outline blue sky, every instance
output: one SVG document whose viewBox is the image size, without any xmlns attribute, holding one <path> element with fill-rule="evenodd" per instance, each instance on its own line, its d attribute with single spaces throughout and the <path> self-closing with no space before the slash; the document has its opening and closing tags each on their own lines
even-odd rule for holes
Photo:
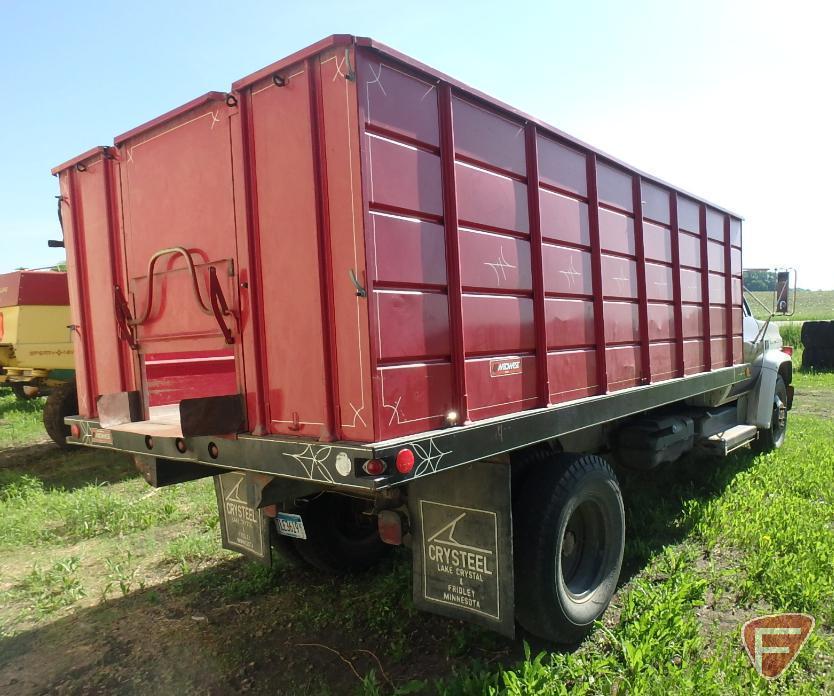
<svg viewBox="0 0 834 696">
<path fill-rule="evenodd" d="M 745 215 L 745 266 L 793 265 L 803 287 L 834 289 L 834 226 L 830 212 L 834 182 L 834 52 L 829 34 L 834 16 L 830 3 L 720 2 L 716 0 L 601 2 L 253 2 L 47 2 L 0 0 L 0 66 L 3 74 L 0 145 L 0 273 L 19 266 L 34 267 L 61 261 L 64 252 L 46 248 L 46 240 L 58 236 L 51 167 L 206 91 L 228 89 L 232 81 L 334 32 L 372 36 L 664 179 Z"/>
</svg>

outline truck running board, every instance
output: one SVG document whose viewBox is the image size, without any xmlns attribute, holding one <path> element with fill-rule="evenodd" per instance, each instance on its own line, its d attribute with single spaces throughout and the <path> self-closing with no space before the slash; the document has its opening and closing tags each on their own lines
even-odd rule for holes
<svg viewBox="0 0 834 696">
<path fill-rule="evenodd" d="M 703 441 L 703 447 L 713 454 L 724 456 L 741 447 L 755 440 L 758 433 L 756 426 L 741 424 L 733 427 L 721 433 L 718 433 L 708 438 Z"/>
</svg>

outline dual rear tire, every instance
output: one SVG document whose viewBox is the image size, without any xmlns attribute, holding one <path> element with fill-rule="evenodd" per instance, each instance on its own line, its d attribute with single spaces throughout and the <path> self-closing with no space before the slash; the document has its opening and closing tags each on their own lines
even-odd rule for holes
<svg viewBox="0 0 834 696">
<path fill-rule="evenodd" d="M 320 493 L 293 511 L 302 517 L 307 539 L 296 539 L 277 535 L 274 546 L 290 562 L 301 560 L 320 571 L 332 574 L 363 571 L 373 566 L 384 558 L 393 549 L 379 538 L 376 515 L 371 514 L 372 503 L 361 499 L 330 493 Z"/>
<path fill-rule="evenodd" d="M 596 455 L 555 454 L 550 460 L 533 468 L 522 483 L 514 504 L 515 593 L 517 622 L 531 634 L 556 643 L 575 644 L 587 634 L 609 605 L 616 589 L 622 563 L 625 534 L 625 520 L 622 498 L 615 474 L 604 459 Z"/>
<path fill-rule="evenodd" d="M 574 644 L 586 635 L 608 607 L 616 589 L 622 562 L 625 536 L 625 520 L 622 498 L 615 474 L 604 459 L 596 455 L 554 454 L 534 462 L 525 473 L 513 505 L 516 621 L 529 633 L 555 643 Z M 307 540 L 280 537 L 274 545 L 290 560 L 302 560 L 319 570 L 329 573 L 341 573 L 369 569 L 392 550 L 379 539 L 376 517 L 370 513 L 369 502 L 341 495 L 322 493 L 292 511 L 302 515 Z"/>
</svg>

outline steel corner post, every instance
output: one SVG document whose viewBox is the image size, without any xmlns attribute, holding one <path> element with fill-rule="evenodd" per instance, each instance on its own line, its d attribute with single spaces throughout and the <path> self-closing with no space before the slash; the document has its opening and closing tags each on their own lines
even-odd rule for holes
<svg viewBox="0 0 834 696">
<path fill-rule="evenodd" d="M 248 286 L 251 317 L 251 331 L 253 347 L 253 377 L 255 413 L 249 415 L 249 427 L 253 435 L 264 435 L 269 433 L 265 389 L 266 359 L 266 349 L 264 343 L 264 298 L 262 288 L 263 271 L 261 267 L 260 238 L 255 160 L 254 127 L 251 100 L 251 86 L 239 91 L 240 126 L 242 133 L 247 246 L 248 254 L 249 277 Z"/>
<path fill-rule="evenodd" d="M 89 339 L 89 297 L 83 286 L 88 273 L 86 256 L 83 252 L 84 244 L 84 235 L 81 200 L 77 178 L 80 168 L 76 165 L 67 169 L 66 174 L 68 179 L 69 199 L 65 204 L 70 206 L 71 223 L 73 234 L 72 252 L 75 275 L 70 282 L 79 284 L 78 291 L 79 301 L 75 308 L 79 324 L 74 333 L 81 345 L 81 355 L 83 362 L 83 367 L 80 373 L 84 375 L 83 386 L 87 405 L 91 413 L 95 411 L 96 384 L 93 348 Z"/>
<path fill-rule="evenodd" d="M 325 425 L 319 439 L 326 442 L 332 441 L 340 436 L 340 430 L 337 426 L 337 412 L 339 401 L 338 375 L 336 354 L 337 344 L 335 325 L 333 276 L 333 258 L 331 246 L 331 237 L 325 132 L 324 127 L 324 106 L 322 97 L 319 58 L 315 56 L 306 61 L 310 96 L 310 123 L 313 148 L 313 167 L 316 184 L 315 189 L 318 251 L 319 257 L 319 277 L 321 292 L 321 310 L 325 389 Z"/>
</svg>

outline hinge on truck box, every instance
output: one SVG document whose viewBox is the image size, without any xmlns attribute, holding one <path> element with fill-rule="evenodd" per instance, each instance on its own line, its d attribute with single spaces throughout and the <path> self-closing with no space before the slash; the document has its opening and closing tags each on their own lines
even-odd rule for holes
<svg viewBox="0 0 834 696">
<path fill-rule="evenodd" d="M 345 62 L 347 69 L 344 76 L 349 81 L 356 81 L 356 74 L 352 67 L 350 60 L 350 49 L 345 47 Z"/>
<path fill-rule="evenodd" d="M 229 316 L 230 312 L 217 277 L 217 272 L 215 266 L 209 266 L 209 287 L 211 307 L 215 318 L 224 336 L 226 344 L 233 344 L 234 340 L 231 331 L 227 326 L 223 318 L 224 314 Z"/>
<path fill-rule="evenodd" d="M 366 289 L 361 285 L 352 267 L 349 271 L 349 276 L 352 283 L 356 289 L 356 296 L 361 297 L 366 297 L 367 293 Z"/>
<path fill-rule="evenodd" d="M 117 321 L 117 332 L 121 340 L 126 340 L 132 349 L 137 349 L 138 345 L 135 339 L 130 323 L 132 319 L 129 307 L 119 285 L 115 285 L 114 290 L 115 310 Z"/>
</svg>

